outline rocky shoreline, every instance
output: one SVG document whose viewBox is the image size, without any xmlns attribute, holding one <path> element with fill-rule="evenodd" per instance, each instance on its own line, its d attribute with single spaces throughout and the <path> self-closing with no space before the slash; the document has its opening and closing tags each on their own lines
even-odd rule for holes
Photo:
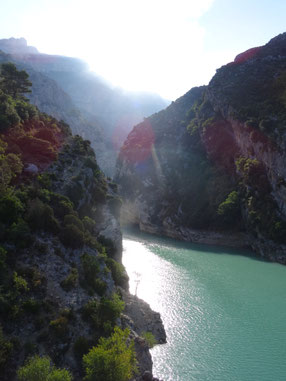
<svg viewBox="0 0 286 381">
<path fill-rule="evenodd" d="M 251 244 L 251 240 L 247 234 L 242 232 L 234 232 L 212 231 L 192 229 L 186 228 L 181 226 L 177 227 L 163 226 L 157 226 L 149 224 L 145 224 L 140 222 L 139 225 L 139 229 L 144 232 L 156 235 L 159 235 L 184 241 L 194 243 L 210 245 L 237 248 L 250 248 Z"/>
<path fill-rule="evenodd" d="M 121 319 L 123 328 L 130 328 L 131 336 L 134 339 L 136 355 L 138 363 L 138 375 L 134 380 L 138 381 L 147 380 L 153 380 L 152 371 L 152 365 L 153 365 L 151 356 L 147 342 L 141 337 L 145 332 L 152 333 L 158 345 L 166 343 L 166 334 L 160 314 L 151 309 L 148 303 L 134 295 L 132 295 L 128 292 L 122 289 L 121 290 L 122 296 L 125 303 L 125 309 Z M 152 378 L 149 378 L 151 374 Z"/>
</svg>

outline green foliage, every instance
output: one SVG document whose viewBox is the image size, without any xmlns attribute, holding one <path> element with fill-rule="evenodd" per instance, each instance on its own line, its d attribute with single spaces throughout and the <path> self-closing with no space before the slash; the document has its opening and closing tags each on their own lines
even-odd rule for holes
<svg viewBox="0 0 286 381">
<path fill-rule="evenodd" d="M 4 278 L 6 274 L 7 269 L 6 260 L 7 251 L 2 247 L 0 245 L 0 283 L 2 283 Z"/>
<path fill-rule="evenodd" d="M 116 321 L 120 316 L 120 315 L 124 309 L 125 304 L 124 303 L 120 298 L 118 294 L 114 293 L 110 299 L 102 297 L 99 305 L 98 312 L 99 317 L 102 322 L 109 321 L 114 325 L 115 325 Z"/>
<path fill-rule="evenodd" d="M 0 88 L 7 94 L 15 98 L 23 95 L 24 93 L 31 92 L 30 88 L 32 84 L 28 79 L 28 74 L 23 70 L 19 71 L 14 64 L 9 62 L 10 63 L 3 63 L 1 67 L 0 80 Z"/>
<path fill-rule="evenodd" d="M 231 222 L 234 220 L 240 220 L 240 206 L 238 193 L 237 191 L 233 191 L 227 196 L 226 200 L 219 205 L 217 213 L 221 216 L 222 216 L 225 222 Z"/>
<path fill-rule="evenodd" d="M 65 291 L 69 291 L 76 286 L 78 279 L 78 271 L 76 268 L 72 268 L 68 276 L 61 282 L 61 286 Z"/>
<path fill-rule="evenodd" d="M 64 216 L 64 224 L 65 226 L 72 225 L 76 226 L 80 231 L 83 231 L 84 229 L 83 223 L 82 222 L 78 217 L 73 214 L 69 214 Z"/>
<path fill-rule="evenodd" d="M 2 197 L 0 197 L 0 221 L 1 221 L 7 224 L 12 224 L 13 222 L 17 222 L 17 221 L 24 209 L 24 208 L 20 200 L 14 195 L 10 193 Z"/>
<path fill-rule="evenodd" d="M 124 331 L 117 327 L 115 327 L 113 335 L 109 339 L 101 338 L 98 345 L 98 346 L 92 348 L 89 353 L 83 356 L 83 364 L 85 369 L 86 375 L 84 379 L 86 381 L 129 381 L 136 372 L 136 360 L 133 340 L 128 345 L 127 340 L 130 332 L 127 328 Z"/>
<path fill-rule="evenodd" d="M 60 218 L 64 218 L 65 215 L 73 214 L 74 212 L 74 206 L 70 199 L 67 197 L 60 194 L 51 192 L 50 194 L 51 200 L 51 205 L 53 208 L 55 215 Z"/>
<path fill-rule="evenodd" d="M 17 222 L 14 222 L 8 230 L 8 240 L 15 243 L 16 246 L 20 248 L 24 248 L 28 246 L 31 242 L 31 232 L 29 227 L 27 223 L 21 218 L 19 218 Z"/>
<path fill-rule="evenodd" d="M 60 316 L 60 317 L 50 322 L 49 327 L 56 337 L 58 337 L 62 338 L 66 336 L 68 332 L 68 321 L 67 317 L 63 316 Z"/>
<path fill-rule="evenodd" d="M 87 354 L 90 348 L 90 345 L 88 339 L 82 336 L 79 336 L 75 341 L 73 348 L 75 356 L 78 360 L 82 360 L 83 355 Z"/>
<path fill-rule="evenodd" d="M 19 124 L 21 120 L 15 108 L 15 101 L 8 95 L 3 93 L 3 92 L 0 88 L 0 132 L 6 130 L 11 127 L 19 125 Z"/>
<path fill-rule="evenodd" d="M 111 271 L 113 279 L 116 285 L 123 287 L 127 284 L 128 280 L 128 277 L 125 271 L 125 270 L 124 266 L 120 263 L 111 258 L 107 258 L 106 260 L 106 264 Z"/>
<path fill-rule="evenodd" d="M 27 282 L 23 277 L 18 275 L 17 272 L 14 272 L 13 276 L 13 280 L 14 288 L 18 291 L 16 292 L 23 293 L 29 291 L 28 283 Z"/>
<path fill-rule="evenodd" d="M 3 369 L 7 362 L 10 356 L 13 349 L 13 345 L 10 341 L 6 340 L 3 334 L 2 328 L 0 325 L 0 370 Z"/>
<path fill-rule="evenodd" d="M 21 173 L 23 168 L 23 164 L 20 158 L 16 155 L 12 153 L 6 154 L 5 153 L 6 147 L 7 149 L 7 144 L 5 144 L 0 138 L 0 190 L 2 194 L 8 190 L 8 187 L 15 178 Z M 2 147 L 2 151 L 1 153 L 1 149 Z"/>
<path fill-rule="evenodd" d="M 30 201 L 28 208 L 27 214 L 27 218 L 29 223 L 33 229 L 41 229 L 50 231 L 56 233 L 59 231 L 59 224 L 56 218 L 55 218 L 53 209 L 48 205 L 42 202 L 40 199 L 36 198 L 36 199 Z"/>
<path fill-rule="evenodd" d="M 89 286 L 93 287 L 94 285 L 94 281 L 98 275 L 100 271 L 100 266 L 96 257 L 86 253 L 85 253 L 81 255 L 81 263 L 83 268 L 85 280 Z"/>
<path fill-rule="evenodd" d="M 153 348 L 157 343 L 157 342 L 154 336 L 151 332 L 142 332 L 141 336 L 144 338 L 147 343 L 147 344 L 149 348 Z"/>
<path fill-rule="evenodd" d="M 65 246 L 73 248 L 79 248 L 83 246 L 84 242 L 84 233 L 75 225 L 71 224 L 64 227 L 61 231 L 59 236 L 61 241 Z"/>
<path fill-rule="evenodd" d="M 41 307 L 41 303 L 34 299 L 34 298 L 30 298 L 23 302 L 22 306 L 25 311 L 29 313 L 36 314 L 40 311 Z"/>
<path fill-rule="evenodd" d="M 18 370 L 17 374 L 19 381 L 72 381 L 72 377 L 69 371 L 62 369 L 58 369 L 51 365 L 51 361 L 49 357 L 43 357 L 35 356 L 27 360 L 25 365 Z"/>
<path fill-rule="evenodd" d="M 95 232 L 96 224 L 94 220 L 87 216 L 85 216 L 82 221 L 85 229 L 90 233 L 93 234 Z"/>
</svg>

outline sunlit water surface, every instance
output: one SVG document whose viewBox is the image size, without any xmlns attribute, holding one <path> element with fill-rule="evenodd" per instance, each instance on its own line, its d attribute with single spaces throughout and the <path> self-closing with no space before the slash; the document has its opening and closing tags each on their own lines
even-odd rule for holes
<svg viewBox="0 0 286 381">
<path fill-rule="evenodd" d="M 166 329 L 168 344 L 159 345 L 152 349 L 153 373 L 165 381 L 188 381 L 192 380 L 205 381 L 278 381 L 286 380 L 286 267 L 278 264 L 267 263 L 255 258 L 231 250 L 199 245 L 194 245 L 148 235 L 128 230 L 123 239 L 123 262 L 130 278 L 130 290 L 134 295 L 137 286 L 137 295 L 149 303 L 154 310 L 160 312 Z"/>
</svg>

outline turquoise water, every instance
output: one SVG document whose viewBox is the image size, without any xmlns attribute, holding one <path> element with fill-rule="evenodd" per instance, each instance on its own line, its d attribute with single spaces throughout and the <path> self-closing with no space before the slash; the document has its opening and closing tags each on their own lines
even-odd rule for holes
<svg viewBox="0 0 286 381">
<path fill-rule="evenodd" d="M 278 381 L 286 380 L 286 267 L 278 264 L 269 263 L 236 251 L 200 245 L 194 245 L 134 232 L 127 232 L 124 238 L 123 262 L 130 277 L 130 291 L 148 302 L 153 309 L 160 312 L 166 329 L 168 344 L 159 345 L 152 349 L 153 373 L 165 381 L 187 381 L 191 380 L 206 381 Z"/>
</svg>

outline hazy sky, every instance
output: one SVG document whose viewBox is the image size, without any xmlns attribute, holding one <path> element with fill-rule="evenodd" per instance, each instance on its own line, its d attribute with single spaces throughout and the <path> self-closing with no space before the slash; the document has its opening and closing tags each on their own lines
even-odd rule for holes
<svg viewBox="0 0 286 381">
<path fill-rule="evenodd" d="M 36 46 L 41 52 L 79 57 L 88 62 L 91 69 L 115 85 L 131 90 L 139 90 L 155 92 L 171 100 L 181 96 L 193 86 L 207 84 L 218 67 L 232 60 L 239 53 L 251 47 L 263 45 L 276 35 L 286 31 L 286 0 L 80 0 L 0 0 L 0 38 L 25 37 L 30 45 Z"/>
</svg>

